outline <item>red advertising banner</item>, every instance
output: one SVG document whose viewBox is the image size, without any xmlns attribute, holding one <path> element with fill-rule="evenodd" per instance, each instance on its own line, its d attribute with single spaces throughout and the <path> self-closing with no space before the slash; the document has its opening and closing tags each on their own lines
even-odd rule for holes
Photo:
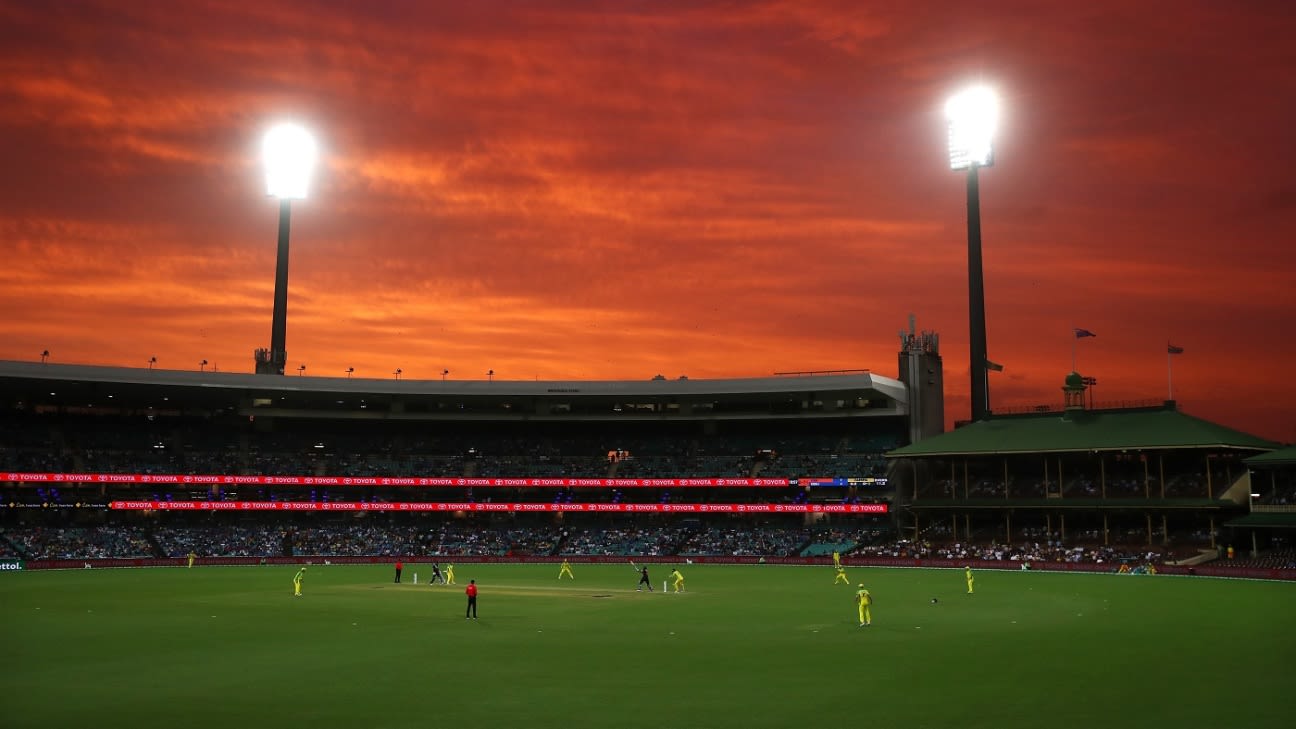
<svg viewBox="0 0 1296 729">
<path fill-rule="evenodd" d="M 0 481 L 27 483 L 61 483 L 227 485 L 332 486 L 479 487 L 543 487 L 636 488 L 723 487 L 789 487 L 794 481 L 784 478 L 479 478 L 455 477 L 384 477 L 204 475 L 61 473 L 0 472 Z"/>
<path fill-rule="evenodd" d="M 604 503 L 430 502 L 374 503 L 360 502 L 184 501 L 112 501 L 108 507 L 117 510 L 257 511 L 306 511 L 511 512 L 702 513 L 826 513 L 849 514 L 885 514 L 889 510 L 886 503 L 852 504 L 770 504 Z"/>
</svg>

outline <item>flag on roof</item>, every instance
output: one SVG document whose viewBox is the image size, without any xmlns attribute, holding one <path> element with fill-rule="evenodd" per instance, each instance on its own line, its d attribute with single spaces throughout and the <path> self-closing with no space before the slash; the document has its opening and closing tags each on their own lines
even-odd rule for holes
<svg viewBox="0 0 1296 729">
<path fill-rule="evenodd" d="M 1075 337 L 1078 339 L 1088 337 L 1096 337 L 1097 335 L 1091 331 L 1086 329 L 1080 328 L 1074 328 Z"/>
<path fill-rule="evenodd" d="M 1176 355 L 1184 353 L 1184 349 L 1180 347 L 1167 343 L 1167 353 L 1172 355 Z"/>
</svg>

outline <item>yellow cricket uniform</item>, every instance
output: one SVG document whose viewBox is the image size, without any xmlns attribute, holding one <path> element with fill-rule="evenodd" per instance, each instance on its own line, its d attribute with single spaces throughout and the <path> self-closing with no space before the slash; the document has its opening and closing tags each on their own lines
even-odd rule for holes
<svg viewBox="0 0 1296 729">
<path fill-rule="evenodd" d="M 306 568 L 302 567 L 295 575 L 293 579 L 294 591 L 294 596 L 301 596 L 302 592 L 301 588 Z"/>
<path fill-rule="evenodd" d="M 841 564 L 840 555 L 838 551 L 834 550 L 832 554 L 832 558 L 833 560 L 834 566 L 840 568 Z"/>
<path fill-rule="evenodd" d="M 842 583 L 849 584 L 848 580 L 843 567 L 838 566 L 836 569 L 836 575 L 835 580 L 833 584 Z"/>
<path fill-rule="evenodd" d="M 860 626 L 867 626 L 871 625 L 871 604 L 872 600 L 869 591 L 861 584 L 856 594 L 855 600 L 857 604 L 859 616 Z"/>
<path fill-rule="evenodd" d="M 196 555 L 192 552 L 187 555 L 188 561 L 187 567 L 191 569 L 194 564 L 196 559 Z"/>
<path fill-rule="evenodd" d="M 967 594 L 973 594 L 974 590 L 973 589 L 974 580 L 972 572 L 969 566 L 968 568 L 965 568 L 965 573 L 967 585 Z"/>
<path fill-rule="evenodd" d="M 684 578 L 677 568 L 670 573 L 673 580 L 672 587 L 673 585 L 674 592 L 678 593 L 683 591 Z"/>
<path fill-rule="evenodd" d="M 447 567 L 444 580 L 445 584 L 455 584 L 454 570 L 454 566 L 452 565 L 447 565 Z"/>
<path fill-rule="evenodd" d="M 563 560 L 563 561 L 560 567 L 560 572 L 558 578 L 559 580 L 565 575 L 574 580 L 574 576 L 572 572 L 570 564 L 567 560 Z"/>
</svg>

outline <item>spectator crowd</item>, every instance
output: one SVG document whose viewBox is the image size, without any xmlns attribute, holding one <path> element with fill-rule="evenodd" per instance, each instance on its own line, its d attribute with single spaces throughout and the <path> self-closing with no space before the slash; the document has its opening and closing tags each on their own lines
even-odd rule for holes
<svg viewBox="0 0 1296 729">
<path fill-rule="evenodd" d="M 1012 543 L 898 539 L 882 525 L 868 524 L 849 529 L 811 527 L 793 524 L 690 520 L 668 524 L 562 526 L 553 524 L 531 525 L 447 521 L 428 524 L 357 522 L 235 523 L 220 525 L 108 525 L 93 527 L 20 526 L 0 529 L 0 557 L 29 559 L 178 558 L 192 553 L 201 557 L 353 557 L 374 556 L 429 557 L 588 556 L 611 557 L 780 557 L 821 556 L 838 549 L 846 557 L 996 561 L 1023 564 L 1064 563 L 1118 566 L 1123 563 L 1162 564 L 1175 559 L 1167 550 L 1146 546 L 1123 546 L 1026 540 Z M 1260 554 L 1216 559 L 1214 565 L 1296 569 L 1296 550 L 1281 543 Z"/>
</svg>

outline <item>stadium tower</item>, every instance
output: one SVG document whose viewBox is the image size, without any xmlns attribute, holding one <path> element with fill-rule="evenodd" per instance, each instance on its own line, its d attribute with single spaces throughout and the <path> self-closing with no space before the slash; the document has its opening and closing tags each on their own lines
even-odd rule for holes
<svg viewBox="0 0 1296 729">
<path fill-rule="evenodd" d="M 907 331 L 900 331 L 900 350 L 898 354 L 898 378 L 905 387 L 907 397 L 905 422 L 908 442 L 911 445 L 944 432 L 944 410 L 943 365 L 939 349 L 939 336 L 935 331 L 916 331 L 915 318 L 911 313 Z M 902 528 L 901 520 L 908 521 L 916 484 L 928 481 L 932 476 L 925 462 L 913 461 L 908 467 L 888 469 L 889 481 L 893 488 L 893 516 L 897 529 Z"/>
<path fill-rule="evenodd" d="M 899 380 L 906 386 L 908 393 L 908 438 L 910 443 L 916 443 L 925 438 L 944 432 L 943 366 L 939 348 L 939 335 L 931 331 L 916 332 L 915 319 L 912 313 L 909 318 L 909 330 L 899 332 L 901 343 L 898 368 Z"/>
</svg>

